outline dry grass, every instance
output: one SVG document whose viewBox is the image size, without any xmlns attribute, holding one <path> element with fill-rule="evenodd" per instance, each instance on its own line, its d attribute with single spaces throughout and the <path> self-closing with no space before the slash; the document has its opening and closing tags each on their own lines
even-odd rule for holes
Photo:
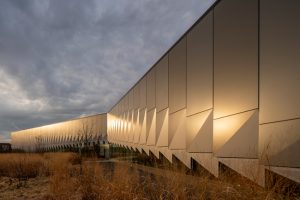
<svg viewBox="0 0 300 200">
<path fill-rule="evenodd" d="M 123 162 L 110 163 L 104 162 L 82 162 L 81 158 L 75 154 L 69 153 L 49 153 L 45 154 L 0 154 L 0 199 L 40 199 L 57 200 L 80 199 L 84 200 L 105 199 L 212 199 L 279 199 L 294 198 L 291 196 L 282 196 L 275 193 L 273 189 L 265 190 L 246 180 L 238 178 L 234 179 L 232 175 L 225 176 L 221 179 L 216 179 L 209 177 L 198 177 L 190 176 L 175 172 Z"/>
<path fill-rule="evenodd" d="M 44 159 L 41 155 L 37 154 L 0 154 L 0 176 L 8 176 L 13 178 L 17 178 L 20 180 L 26 180 L 29 178 L 34 178 L 43 173 L 44 173 L 44 167 L 48 166 L 44 164 Z"/>
</svg>

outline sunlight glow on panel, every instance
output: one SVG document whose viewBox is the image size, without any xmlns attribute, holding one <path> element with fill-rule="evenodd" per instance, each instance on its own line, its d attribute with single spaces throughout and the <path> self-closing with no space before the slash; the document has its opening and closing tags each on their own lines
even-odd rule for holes
<svg viewBox="0 0 300 200">
<path fill-rule="evenodd" d="M 232 116 L 222 118 L 215 120 L 214 119 L 213 130 L 213 140 L 214 142 L 213 147 L 213 151 L 215 152 L 225 143 L 229 140 L 244 123 L 251 117 L 254 112 L 255 111 L 252 111 L 248 112 Z"/>
</svg>

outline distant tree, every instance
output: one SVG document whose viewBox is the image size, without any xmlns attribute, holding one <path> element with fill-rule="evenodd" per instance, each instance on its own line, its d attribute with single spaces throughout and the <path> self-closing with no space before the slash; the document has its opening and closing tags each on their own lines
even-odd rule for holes
<svg viewBox="0 0 300 200">
<path fill-rule="evenodd" d="M 42 152 L 43 150 L 43 137 L 40 135 L 39 135 L 35 137 L 35 151 L 38 152 Z"/>
<path fill-rule="evenodd" d="M 92 143 L 94 134 L 94 124 L 90 124 L 86 122 L 82 122 L 81 125 L 81 126 L 77 131 L 77 142 L 79 145 L 79 152 L 82 153 L 87 154 L 89 152 L 91 143 Z"/>
</svg>

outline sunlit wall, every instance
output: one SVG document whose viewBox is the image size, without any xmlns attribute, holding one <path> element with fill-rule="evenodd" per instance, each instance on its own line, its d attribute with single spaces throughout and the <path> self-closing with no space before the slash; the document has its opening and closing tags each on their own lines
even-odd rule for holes
<svg viewBox="0 0 300 200">
<path fill-rule="evenodd" d="M 20 131 L 13 132 L 11 135 L 12 141 L 12 149 L 19 149 L 27 151 L 34 151 L 38 149 L 45 150 L 51 150 L 67 148 L 74 147 L 78 145 L 82 145 L 82 143 L 88 141 L 82 137 L 86 137 L 90 143 L 97 142 L 101 141 L 106 139 L 107 135 L 107 119 L 106 114 L 100 114 L 98 115 L 90 116 L 71 120 L 54 124 L 33 128 Z"/>
<path fill-rule="evenodd" d="M 172 162 L 172 155 L 177 157 L 189 167 L 191 157 L 212 173 L 218 176 L 218 162 L 221 162 L 245 176 L 262 184 L 261 180 L 263 175 L 265 166 L 272 166 L 271 170 L 285 176 L 287 171 L 295 177 L 299 177 L 300 160 L 298 155 L 300 151 L 300 56 L 300 1 L 288 0 L 283 1 L 261 0 L 221 0 L 211 7 L 153 66 L 123 97 L 108 113 L 108 138 L 110 142 L 143 150 L 147 153 L 151 152 L 157 156 L 164 155 Z M 259 178 L 251 176 L 255 173 L 262 173 Z M 252 168 L 247 172 L 246 167 Z"/>
<path fill-rule="evenodd" d="M 164 155 L 171 163 L 174 156 L 191 168 L 191 158 L 217 177 L 219 173 L 219 162 L 263 186 L 265 170 L 270 170 L 300 183 L 300 56 L 300 1 L 292 0 L 277 1 L 269 0 L 219 0 L 155 63 L 155 64 L 113 107 L 107 114 L 94 116 L 12 133 L 12 143 L 14 148 L 35 149 L 37 136 L 41 136 L 45 148 L 76 143 L 77 132 L 84 121 L 95 125 L 95 138 L 108 136 L 109 142 L 153 154 L 159 158 Z"/>
</svg>

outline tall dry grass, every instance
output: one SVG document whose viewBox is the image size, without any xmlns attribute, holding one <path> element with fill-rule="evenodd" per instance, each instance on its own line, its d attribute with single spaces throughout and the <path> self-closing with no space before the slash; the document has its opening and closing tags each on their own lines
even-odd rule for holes
<svg viewBox="0 0 300 200">
<path fill-rule="evenodd" d="M 57 200 L 79 199 L 84 200 L 111 199 L 196 199 L 285 199 L 288 197 L 275 193 L 272 189 L 266 190 L 244 179 L 235 178 L 233 174 L 226 174 L 220 179 L 216 179 L 209 176 L 195 177 L 172 171 L 122 162 L 82 162 L 82 159 L 77 154 L 69 153 L 49 153 L 45 154 L 0 154 L 0 176 L 8 176 L 21 179 L 19 180 L 40 177 L 46 177 L 49 181 L 48 193 L 42 194 L 42 199 Z M 294 196 L 287 196 L 292 199 Z"/>
<path fill-rule="evenodd" d="M 8 176 L 13 178 L 17 178 L 20 180 L 26 180 L 29 178 L 34 178 L 45 173 L 47 173 L 47 166 L 44 161 L 45 161 L 43 157 L 41 155 L 37 154 L 20 154 L 16 153 L 18 154 L 0 154 L 0 176 Z"/>
</svg>

